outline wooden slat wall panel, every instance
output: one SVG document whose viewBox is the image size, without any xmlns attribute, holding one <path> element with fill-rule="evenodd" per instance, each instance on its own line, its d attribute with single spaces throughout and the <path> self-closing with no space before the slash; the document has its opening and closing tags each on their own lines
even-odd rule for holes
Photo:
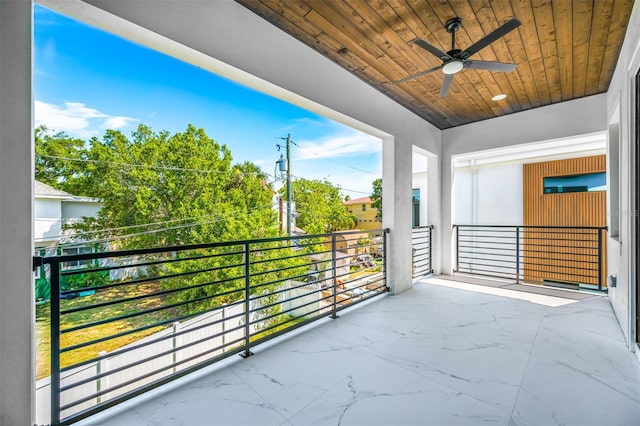
<svg viewBox="0 0 640 426">
<path fill-rule="evenodd" d="M 606 155 L 597 156 L 527 164 L 523 165 L 523 224 L 535 226 L 606 226 L 606 191 L 585 192 L 577 193 L 543 194 L 543 177 L 563 176 L 606 171 Z M 566 281 L 566 277 L 559 273 L 560 268 L 552 268 L 549 264 L 559 265 L 573 263 L 585 266 L 594 261 L 594 257 L 583 255 L 586 251 L 570 250 L 571 254 L 552 254 L 553 261 L 543 260 L 550 257 L 547 253 L 537 255 L 532 253 L 524 259 L 525 279 L 532 282 L 542 282 L 543 280 Z M 563 252 L 562 243 L 549 241 L 549 236 L 537 231 L 525 231 L 524 243 L 532 247 L 540 239 L 547 238 L 550 252 Z M 606 288 L 606 269 L 603 269 L 601 285 Z M 606 268 L 606 245 L 602 250 L 604 257 L 601 267 Z M 535 266 L 547 262 L 545 267 Z M 571 238 L 567 233 L 563 238 Z M 597 281 L 588 283 L 597 285 Z M 604 237 L 602 243 L 607 243 Z"/>
<path fill-rule="evenodd" d="M 235 0 L 337 63 L 439 128 L 443 129 L 563 101 L 604 92 L 608 89 L 635 0 L 305 0 Z M 451 49 L 451 38 L 444 28 L 445 21 L 456 16 L 462 17 L 463 25 L 456 35 L 456 48 L 464 49 L 515 16 L 523 25 L 478 52 L 471 59 L 516 63 L 517 69 L 511 73 L 482 71 L 466 68 L 455 76 L 448 96 L 441 99 L 439 94 L 444 75 L 438 71 L 401 84 L 392 84 L 405 77 L 441 65 L 440 60 L 412 43 L 418 36 L 446 52 Z M 497 93 L 506 93 L 508 98 L 497 103 L 490 99 Z"/>
</svg>

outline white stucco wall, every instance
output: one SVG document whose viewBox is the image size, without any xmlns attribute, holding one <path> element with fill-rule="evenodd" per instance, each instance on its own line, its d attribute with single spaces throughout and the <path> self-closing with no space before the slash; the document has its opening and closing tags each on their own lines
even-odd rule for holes
<svg viewBox="0 0 640 426">
<path fill-rule="evenodd" d="M 640 171 L 635 169 L 634 160 L 638 148 L 635 136 L 633 103 L 635 87 L 634 78 L 640 68 L 640 2 L 636 1 L 632 13 L 618 63 L 606 98 L 607 108 L 606 119 L 607 123 L 617 120 L 615 113 L 619 109 L 620 133 L 619 171 L 610 170 L 610 174 L 617 171 L 620 183 L 619 190 L 620 197 L 619 210 L 620 219 L 619 239 L 608 239 L 608 274 L 617 276 L 617 288 L 609 288 L 609 298 L 631 348 L 635 347 L 634 343 L 637 330 L 635 329 L 636 301 L 635 284 L 637 278 L 636 261 L 638 254 L 634 249 L 635 219 L 640 207 L 635 205 L 634 196 L 635 186 L 633 177 Z M 616 211 L 616 206 L 609 206 L 609 211 Z"/>
<path fill-rule="evenodd" d="M 62 216 L 62 200 L 54 198 L 36 198 L 34 201 L 34 219 L 60 219 Z"/>
<path fill-rule="evenodd" d="M 522 185 L 522 163 L 502 163 L 500 164 L 484 165 L 473 167 L 461 167 L 455 169 L 455 177 L 452 188 L 454 205 L 453 216 L 453 223 L 463 225 L 475 224 L 492 225 L 522 225 L 522 210 L 523 206 Z"/>
<path fill-rule="evenodd" d="M 33 137 L 31 75 L 32 6 L 30 1 L 14 0 L 3 0 L 0 4 L 0 425 L 32 425 L 34 420 L 32 403 L 34 395 L 34 329 L 34 291 L 32 283 L 31 260 L 33 252 L 32 222 L 33 178 Z"/>
<path fill-rule="evenodd" d="M 59 215 L 56 219 L 56 217 L 48 216 L 36 216 L 34 219 L 34 229 L 33 233 L 35 245 L 37 247 L 48 245 L 50 242 L 57 241 L 62 231 L 62 222 Z"/>
<path fill-rule="evenodd" d="M 35 198 L 34 203 L 34 241 L 36 247 L 46 246 L 59 240 L 62 233 L 62 225 L 81 221 L 83 217 L 96 217 L 102 205 L 100 203 L 69 200 L 63 200 L 59 198 Z"/>
<path fill-rule="evenodd" d="M 95 202 L 87 202 L 77 201 L 63 201 L 61 208 L 61 218 L 64 223 L 73 222 L 80 220 L 84 217 L 97 217 L 102 205 L 102 204 Z"/>
</svg>

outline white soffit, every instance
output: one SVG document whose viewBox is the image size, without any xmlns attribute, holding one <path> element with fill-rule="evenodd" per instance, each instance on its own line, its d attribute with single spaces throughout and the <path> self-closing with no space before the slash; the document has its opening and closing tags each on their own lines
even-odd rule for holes
<svg viewBox="0 0 640 426">
<path fill-rule="evenodd" d="M 524 163 L 540 161 L 543 156 L 547 160 L 599 155 L 606 153 L 606 132 L 596 132 L 588 134 L 565 138 L 512 146 L 503 148 L 480 151 L 453 156 L 454 167 L 464 167 L 506 162 L 520 162 Z"/>
</svg>

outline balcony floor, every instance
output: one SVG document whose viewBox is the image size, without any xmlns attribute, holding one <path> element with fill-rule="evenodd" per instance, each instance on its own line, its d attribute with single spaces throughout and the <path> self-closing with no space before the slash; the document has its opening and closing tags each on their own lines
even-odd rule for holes
<svg viewBox="0 0 640 426">
<path fill-rule="evenodd" d="M 597 296 L 574 300 L 461 284 L 459 289 L 453 281 L 431 278 L 415 284 L 413 289 L 399 295 L 382 297 L 341 315 L 337 320 L 323 320 L 291 337 L 271 342 L 255 350 L 256 355 L 246 359 L 235 357 L 86 420 L 80 424 L 109 425 L 460 425 L 492 424 L 503 425 L 640 425 L 640 366 L 635 355 L 626 348 L 620 328 L 606 297 Z"/>
</svg>

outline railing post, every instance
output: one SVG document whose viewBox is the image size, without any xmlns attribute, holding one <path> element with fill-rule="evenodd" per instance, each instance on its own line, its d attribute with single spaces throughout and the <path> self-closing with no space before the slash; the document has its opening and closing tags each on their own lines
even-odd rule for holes
<svg viewBox="0 0 640 426">
<path fill-rule="evenodd" d="M 338 317 L 336 313 L 337 307 L 337 285 L 336 262 L 336 235 L 334 232 L 331 237 L 331 257 L 332 283 L 333 293 L 332 312 L 330 318 L 334 319 Z"/>
<path fill-rule="evenodd" d="M 244 344 L 245 348 L 244 352 L 240 355 L 245 358 L 250 356 L 254 354 L 250 351 L 250 266 L 250 256 L 249 243 L 244 243 L 244 280 L 245 290 L 244 294 L 245 300 L 245 318 L 244 316 L 245 324 L 245 340 Z"/>
<path fill-rule="evenodd" d="M 51 380 L 50 384 L 51 398 L 51 425 L 60 425 L 60 262 L 53 262 L 50 266 L 51 272 L 50 295 L 50 360 Z"/>
<path fill-rule="evenodd" d="M 602 272 L 603 248 L 603 243 L 602 245 L 603 239 L 602 235 L 603 233 L 603 229 L 599 227 L 598 232 L 598 290 L 602 292 L 602 282 L 603 276 Z"/>
<path fill-rule="evenodd" d="M 429 267 L 430 273 L 433 273 L 433 267 L 432 246 L 432 237 L 434 226 L 430 224 L 428 233 L 428 237 L 429 245 L 428 243 L 429 251 Z"/>
<path fill-rule="evenodd" d="M 221 334 L 222 346 L 222 352 L 226 352 L 226 317 L 225 313 L 226 309 L 226 304 L 222 305 L 221 314 L 222 320 L 221 324 L 222 336 Z"/>
<path fill-rule="evenodd" d="M 108 359 L 101 359 L 96 362 L 96 370 L 97 376 L 107 371 L 108 371 Z M 103 390 L 108 388 L 107 376 L 103 377 L 99 377 L 96 382 L 96 393 L 99 393 Z M 102 395 L 98 395 L 95 402 L 99 405 L 102 401 Z M 101 357 L 105 356 L 109 352 L 105 351 L 100 351 L 98 355 Z"/>
<path fill-rule="evenodd" d="M 455 267 L 453 271 L 454 272 L 458 272 L 459 268 L 459 229 L 458 225 L 452 225 L 454 226 L 455 236 Z"/>
<path fill-rule="evenodd" d="M 177 333 L 179 332 L 180 322 L 177 321 L 172 324 L 172 350 L 173 348 L 172 357 L 173 369 L 173 373 L 177 373 L 177 367 L 178 357 L 177 348 L 179 345 Z"/>
<path fill-rule="evenodd" d="M 516 225 L 516 284 L 520 283 L 519 275 L 520 267 L 520 227 Z"/>
<path fill-rule="evenodd" d="M 387 277 L 387 258 L 388 252 L 387 248 L 388 244 L 387 233 L 388 235 L 388 229 L 385 229 L 382 231 L 383 235 L 383 280 L 386 291 L 388 292 L 389 290 L 388 282 Z"/>
</svg>

